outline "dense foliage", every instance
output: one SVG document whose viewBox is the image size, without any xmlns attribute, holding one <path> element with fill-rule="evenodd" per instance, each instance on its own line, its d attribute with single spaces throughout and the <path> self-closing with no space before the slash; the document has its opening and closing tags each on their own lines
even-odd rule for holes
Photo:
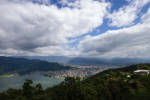
<svg viewBox="0 0 150 100">
<path fill-rule="evenodd" d="M 135 75 L 134 76 L 133 71 L 137 69 L 150 69 L 150 64 L 138 64 L 140 65 L 135 65 L 123 68 L 108 70 L 105 71 L 96 75 L 81 81 L 80 78 L 75 78 L 67 77 L 64 82 L 56 86 L 43 90 L 41 84 L 37 84 L 34 88 L 32 85 L 32 81 L 28 80 L 23 84 L 23 88 L 19 90 L 14 89 L 10 89 L 5 92 L 1 93 L 0 94 L 0 100 L 150 100 L 150 75 Z M 126 76 L 130 75 L 130 77 Z"/>
<path fill-rule="evenodd" d="M 64 66 L 57 63 L 53 63 L 45 61 L 37 60 L 30 60 L 22 58 L 18 58 L 4 57 L 1 56 L 0 59 L 0 74 L 11 72 L 12 74 L 12 72 L 16 72 L 21 74 L 28 73 L 34 71 L 44 71 L 53 70 L 51 71 L 56 70 L 68 69 L 71 67 L 67 66 Z"/>
</svg>

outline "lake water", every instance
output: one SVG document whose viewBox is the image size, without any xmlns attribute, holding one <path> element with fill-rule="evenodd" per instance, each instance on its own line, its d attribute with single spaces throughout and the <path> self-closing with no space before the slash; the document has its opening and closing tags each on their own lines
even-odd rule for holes
<svg viewBox="0 0 150 100">
<path fill-rule="evenodd" d="M 47 76 L 45 76 L 39 73 L 32 73 L 34 74 L 22 75 L 24 76 L 17 75 L 13 77 L 0 77 L 0 92 L 3 91 L 7 90 L 9 88 L 13 88 L 17 89 L 21 88 L 26 79 L 28 79 L 32 80 L 34 84 L 36 84 L 41 83 L 44 89 L 48 87 L 50 87 L 56 85 L 60 83 L 65 79 L 61 78 L 51 78 Z"/>
</svg>

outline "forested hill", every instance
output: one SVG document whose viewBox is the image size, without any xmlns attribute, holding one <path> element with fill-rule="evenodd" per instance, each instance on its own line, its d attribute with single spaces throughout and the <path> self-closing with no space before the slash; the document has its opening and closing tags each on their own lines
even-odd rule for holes
<svg viewBox="0 0 150 100">
<path fill-rule="evenodd" d="M 2 55 L 0 58 L 0 74 L 2 74 L 10 72 L 16 72 L 22 74 L 31 72 L 36 71 L 41 71 L 56 70 L 68 69 L 71 67 L 67 66 L 64 66 L 57 63 L 51 63 L 46 61 L 36 60 L 30 60 L 22 58 L 5 57 L 3 57 Z"/>
<path fill-rule="evenodd" d="M 107 58 L 89 58 L 75 57 L 77 58 L 73 58 L 67 63 L 78 65 L 100 65 L 115 66 L 126 66 L 135 64 L 146 63 L 150 62 L 150 59 L 146 59 L 134 58 L 113 58 L 107 59 L 109 58 L 105 59 Z"/>
<path fill-rule="evenodd" d="M 32 81 L 28 80 L 23 84 L 23 88 L 19 90 L 14 89 L 10 89 L 6 92 L 0 93 L 0 100 L 150 100 L 150 75 L 135 75 L 134 76 L 133 71 L 137 69 L 150 69 L 150 64 L 138 64 L 140 65 L 135 65 L 123 68 L 107 70 L 103 72 L 91 77 L 84 80 L 82 80 L 79 78 L 73 78 L 69 77 L 65 79 L 65 81 L 58 85 L 50 88 L 48 88 L 45 90 L 43 90 L 41 84 L 37 84 L 34 88 L 32 85 Z M 129 77 L 126 76 L 131 76 Z"/>
</svg>

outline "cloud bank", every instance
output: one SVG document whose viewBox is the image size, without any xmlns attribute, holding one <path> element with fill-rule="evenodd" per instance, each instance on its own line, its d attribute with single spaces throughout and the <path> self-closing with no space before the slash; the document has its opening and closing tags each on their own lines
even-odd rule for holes
<svg viewBox="0 0 150 100">
<path fill-rule="evenodd" d="M 0 6 L 0 14 L 1 12 L 0 19 L 0 49 L 10 49 L 26 51 L 33 51 L 38 48 L 43 47 L 48 47 L 52 48 L 50 46 L 54 47 L 58 46 L 58 48 L 63 47 L 69 42 L 67 38 L 79 36 L 86 33 L 91 31 L 95 28 L 103 23 L 103 18 L 104 16 L 107 12 L 107 8 L 109 7 L 109 3 L 102 2 L 90 0 L 77 0 L 76 2 L 72 3 L 73 8 L 65 7 L 60 9 L 55 5 L 50 5 L 48 6 L 43 4 L 39 4 L 28 1 L 23 0 L 21 1 L 17 0 L 11 1 L 2 0 Z M 42 1 L 45 2 L 47 1 Z"/>
<path fill-rule="evenodd" d="M 114 57 L 131 58 L 149 58 L 150 56 L 149 52 L 150 50 L 150 7 L 144 14 L 142 11 L 143 7 L 144 7 L 150 3 L 150 0 L 127 0 L 128 4 L 126 5 L 122 5 L 119 9 L 109 12 L 112 6 L 112 2 L 110 2 L 103 0 L 75 0 L 71 2 L 68 0 L 61 0 L 55 3 L 61 4 L 61 6 L 54 4 L 49 0 L 1 0 L 0 3 L 0 55 L 41 55 L 45 56 L 52 55 L 78 56 L 93 57 L 99 57 L 110 58 Z M 108 29 L 106 32 L 97 34 L 98 35 L 92 35 L 92 31 L 106 23 L 105 20 L 106 18 L 109 22 L 107 25 Z M 113 31 L 111 27 L 117 27 Z M 103 30 L 103 28 L 99 28 L 99 31 Z M 133 22 L 138 19 L 137 23 Z M 69 45 L 72 44 L 72 46 Z"/>
<path fill-rule="evenodd" d="M 90 36 L 88 36 L 80 42 L 79 48 L 81 48 L 81 54 L 84 54 L 84 56 L 90 55 L 91 56 L 103 57 L 110 58 L 114 57 L 131 58 L 136 58 L 134 57 L 143 58 L 149 58 L 150 56 L 149 52 L 150 50 L 150 8 L 146 14 L 142 16 L 142 18 L 141 22 L 131 27 L 115 30 L 111 30 L 104 33 L 100 35 L 92 37 Z"/>
</svg>

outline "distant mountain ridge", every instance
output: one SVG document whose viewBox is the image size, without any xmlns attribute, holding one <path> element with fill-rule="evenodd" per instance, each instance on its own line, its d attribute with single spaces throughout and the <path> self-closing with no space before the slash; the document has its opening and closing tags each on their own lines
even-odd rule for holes
<svg viewBox="0 0 150 100">
<path fill-rule="evenodd" d="M 37 59 L 46 61 L 51 62 L 64 63 L 68 63 L 72 58 L 73 60 L 73 57 L 59 56 L 12 56 L 16 58 L 20 58 L 33 59 Z"/>
<path fill-rule="evenodd" d="M 57 63 L 53 63 L 45 61 L 37 60 L 31 60 L 23 58 L 18 58 L 8 57 L 0 56 L 0 74 L 11 72 L 16 72 L 22 74 L 31 72 L 36 71 L 45 71 L 52 70 L 50 71 L 56 70 L 60 70 L 69 69 L 72 67 L 62 65 Z"/>
<path fill-rule="evenodd" d="M 100 66 L 98 65 L 113 66 L 124 66 L 136 64 L 145 63 L 150 63 L 150 57 L 149 59 L 147 58 L 148 59 L 144 58 L 146 59 L 136 58 L 96 58 L 88 57 L 90 58 L 84 57 L 73 57 L 59 56 L 16 56 L 16 58 L 20 58 L 21 57 L 21 58 L 32 59 L 37 59 L 46 61 L 50 62 L 54 62 L 66 64 L 81 65 L 88 65 L 92 66 L 96 65 Z"/>
<path fill-rule="evenodd" d="M 118 66 L 123 66 L 136 64 L 143 63 L 150 63 L 150 59 L 145 59 L 131 58 L 114 58 L 110 59 L 102 58 L 87 58 L 77 57 L 79 58 L 75 58 L 69 61 L 68 63 L 72 64 L 81 65 L 103 65 Z"/>
</svg>

